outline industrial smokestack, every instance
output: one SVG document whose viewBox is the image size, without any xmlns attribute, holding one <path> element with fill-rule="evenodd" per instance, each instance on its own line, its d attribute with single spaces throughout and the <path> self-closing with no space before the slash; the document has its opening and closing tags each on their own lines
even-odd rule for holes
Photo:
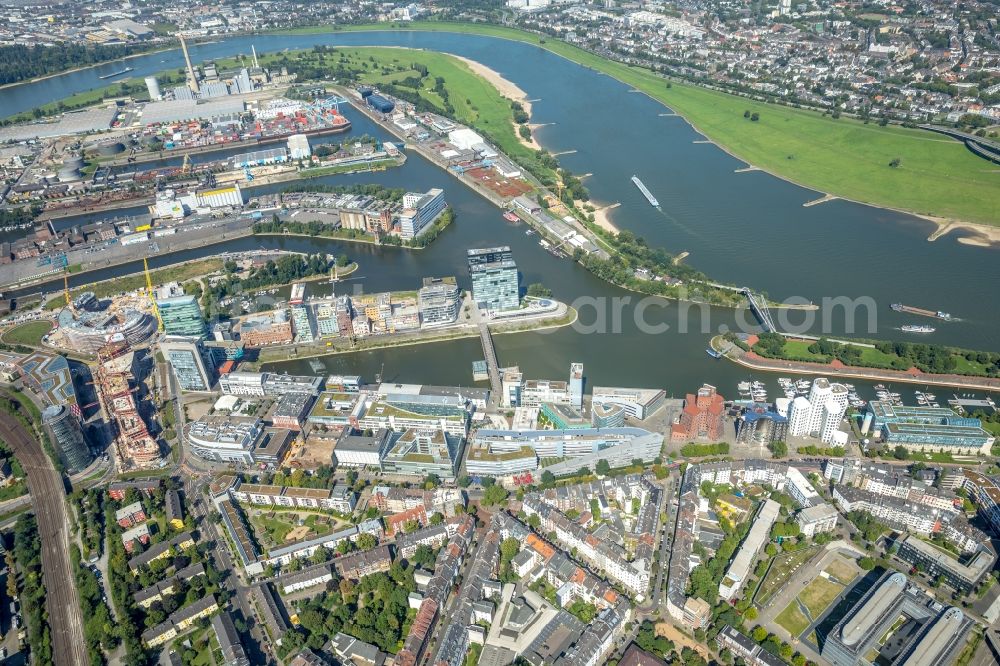
<svg viewBox="0 0 1000 666">
<path fill-rule="evenodd" d="M 185 40 L 182 34 L 178 34 L 178 35 L 186 64 L 187 74 L 187 85 L 192 92 L 197 93 L 200 91 L 198 81 L 190 59 Z"/>
</svg>

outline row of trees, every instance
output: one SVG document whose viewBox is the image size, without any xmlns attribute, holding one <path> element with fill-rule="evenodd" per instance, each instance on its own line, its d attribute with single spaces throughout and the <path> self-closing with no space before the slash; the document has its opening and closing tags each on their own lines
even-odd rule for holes
<svg viewBox="0 0 1000 666">
<path fill-rule="evenodd" d="M 115 622 L 107 605 L 103 600 L 104 595 L 101 585 L 92 569 L 82 564 L 80 551 L 76 544 L 70 544 L 71 563 L 75 572 L 76 585 L 79 593 L 83 622 L 83 630 L 90 664 L 94 666 L 106 663 L 104 655 L 115 649 L 120 643 L 120 638 L 117 632 Z"/>
<path fill-rule="evenodd" d="M 8 586 L 8 594 L 19 589 L 19 598 L 21 610 L 25 620 L 32 663 L 44 665 L 54 664 L 51 631 L 44 608 L 46 595 L 42 580 L 41 542 L 35 517 L 31 514 L 21 514 L 14 527 L 14 540 L 13 557 L 19 576 L 16 586 L 11 584 L 15 570 L 12 566 Z"/>
<path fill-rule="evenodd" d="M 140 45 L 87 45 L 71 42 L 63 42 L 53 45 L 43 45 L 29 46 L 17 44 L 0 47 L 0 85 L 14 83 L 32 78 L 63 71 L 72 68 L 90 65 L 120 58 L 148 48 Z"/>
<path fill-rule="evenodd" d="M 841 343 L 824 338 L 819 339 L 808 346 L 809 357 L 798 357 L 788 348 L 786 339 L 782 334 L 766 332 L 759 335 L 753 351 L 761 356 L 771 358 L 795 361 L 823 362 L 828 363 L 836 359 L 848 366 L 882 368 L 905 371 L 915 366 L 923 372 L 941 374 L 955 373 L 979 376 L 1000 376 L 1000 353 L 955 349 L 939 345 L 893 341 L 877 341 L 872 343 L 876 351 L 892 358 L 889 362 L 866 359 L 863 347 Z M 964 358 L 972 366 L 959 371 L 959 358 Z"/>
</svg>

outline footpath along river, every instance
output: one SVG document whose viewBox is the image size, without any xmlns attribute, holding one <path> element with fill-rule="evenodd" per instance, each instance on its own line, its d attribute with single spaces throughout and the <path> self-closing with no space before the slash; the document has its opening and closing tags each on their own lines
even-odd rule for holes
<svg viewBox="0 0 1000 666">
<path fill-rule="evenodd" d="M 933 225 L 910 216 L 840 201 L 804 208 L 818 194 L 760 172 L 735 173 L 743 164 L 712 145 L 692 143 L 700 137 L 679 117 L 663 116 L 664 107 L 611 78 L 564 60 L 536 46 L 474 35 L 382 32 L 315 35 L 241 37 L 193 47 L 192 58 L 198 61 L 250 52 L 251 43 L 261 52 L 310 47 L 315 44 L 399 46 L 440 50 L 476 60 L 499 72 L 529 94 L 538 141 L 553 153 L 576 150 L 559 158 L 572 172 L 594 174 L 585 181 L 598 204 L 622 203 L 611 215 L 615 224 L 675 253 L 691 252 L 686 261 L 718 280 L 752 286 L 779 300 L 793 296 L 818 303 L 825 297 L 872 298 L 876 314 L 876 332 L 868 333 L 866 310 L 858 312 L 857 335 L 931 342 L 996 350 L 1000 311 L 992 306 L 1000 274 L 995 250 L 960 244 L 950 236 L 928 244 Z M 386 172 L 317 179 L 327 183 L 375 182 L 417 190 L 443 186 L 458 221 L 427 250 L 413 252 L 312 239 L 254 238 L 179 254 L 183 259 L 247 247 L 282 247 L 303 251 L 348 252 L 362 267 L 347 288 L 360 285 L 366 290 L 415 288 L 424 275 L 454 275 L 468 288 L 463 251 L 470 247 L 511 244 L 525 285 L 543 281 L 559 299 L 631 297 L 634 305 L 640 298 L 607 285 L 572 263 L 554 259 L 520 228 L 508 225 L 491 205 L 427 162 L 412 154 L 406 165 Z M 639 331 L 631 307 L 625 306 L 617 332 L 612 325 L 613 306 L 608 302 L 603 311 L 608 319 L 607 333 L 586 333 L 566 328 L 552 333 L 500 336 L 497 342 L 502 364 L 520 364 L 529 377 L 563 377 L 571 361 L 584 361 L 589 383 L 663 386 L 676 395 L 709 380 L 729 397 L 746 371 L 709 358 L 703 350 L 720 325 L 735 327 L 734 311 L 712 308 L 707 328 L 674 302 L 646 309 L 648 323 L 669 323 L 670 331 L 653 334 Z M 410 381 L 469 383 L 471 361 L 482 356 L 475 340 L 332 358 L 327 366 L 373 374 L 385 359 L 386 377 Z M 115 70 L 111 64 L 0 91 L 5 107 L 17 112 L 101 84 L 96 76 Z M 136 77 L 178 67 L 182 62 L 179 50 L 131 59 Z M 888 306 L 895 301 L 952 312 L 961 321 L 939 322 L 893 313 Z M 628 178 L 635 172 L 660 201 L 663 213 L 651 208 Z M 353 134 L 368 133 L 390 138 L 355 111 L 349 110 Z M 938 331 L 922 335 L 902 333 L 900 325 L 930 322 Z M 836 311 L 825 327 L 832 336 L 845 334 L 843 311 Z M 595 316 L 583 308 L 580 321 L 590 324 Z"/>
</svg>

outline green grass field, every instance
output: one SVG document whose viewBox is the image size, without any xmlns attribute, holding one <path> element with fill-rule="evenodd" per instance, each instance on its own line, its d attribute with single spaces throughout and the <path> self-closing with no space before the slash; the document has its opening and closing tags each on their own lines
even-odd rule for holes
<svg viewBox="0 0 1000 666">
<path fill-rule="evenodd" d="M 858 574 L 857 570 L 849 563 L 845 560 L 839 559 L 834 559 L 825 569 L 826 573 L 834 577 L 843 583 L 850 583 Z"/>
<path fill-rule="evenodd" d="M 222 270 L 224 260 L 216 258 L 210 258 L 175 265 L 150 271 L 150 278 L 154 287 L 170 282 L 182 282 L 217 271 Z M 143 273 L 92 283 L 82 287 L 70 289 L 70 297 L 74 298 L 85 291 L 93 291 L 98 298 L 110 296 L 117 293 L 133 291 L 146 286 L 146 280 Z M 49 310 L 55 310 L 66 306 L 65 296 L 57 296 L 45 304 L 44 309 Z"/>
<path fill-rule="evenodd" d="M 809 627 L 810 623 L 809 619 L 801 612 L 796 601 L 792 601 L 775 619 L 778 624 L 789 632 L 792 636 L 797 638 L 800 635 Z"/>
<path fill-rule="evenodd" d="M 844 586 L 824 578 L 820 577 L 813 580 L 799 595 L 799 599 L 808 610 L 813 619 L 818 619 L 830 604 L 844 588 Z"/>
<path fill-rule="evenodd" d="M 20 344 L 30 346 L 39 346 L 43 336 L 47 334 L 52 328 L 52 323 L 48 321 L 33 321 L 18 325 L 3 334 L 2 338 L 4 342 L 12 344 Z"/>
<path fill-rule="evenodd" d="M 470 33 L 499 37 L 533 44 L 585 66 L 607 74 L 647 94 L 683 116 L 701 132 L 741 160 L 817 191 L 880 206 L 916 213 L 1000 226 L 1000 174 L 986 161 L 973 155 L 963 144 L 929 132 L 892 126 L 882 127 L 846 118 L 834 119 L 810 111 L 757 102 L 687 84 L 675 83 L 668 89 L 666 81 L 648 70 L 613 62 L 566 43 L 515 29 L 487 25 L 435 22 L 304 28 L 297 33 L 402 29 Z M 759 123 L 743 119 L 744 110 L 761 114 Z M 899 157 L 900 167 L 890 168 L 889 162 Z"/>
</svg>

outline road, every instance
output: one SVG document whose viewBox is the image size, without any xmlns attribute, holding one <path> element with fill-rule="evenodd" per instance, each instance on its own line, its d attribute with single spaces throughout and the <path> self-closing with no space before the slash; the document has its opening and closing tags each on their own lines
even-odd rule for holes
<svg viewBox="0 0 1000 666">
<path fill-rule="evenodd" d="M 63 481 L 37 439 L 26 431 L 17 418 L 0 411 L 0 438 L 7 442 L 25 470 L 34 506 L 42 548 L 41 556 L 47 609 L 53 642 L 54 661 L 58 665 L 87 666 L 88 662 L 79 600 L 69 554 L 68 520 Z"/>
</svg>

